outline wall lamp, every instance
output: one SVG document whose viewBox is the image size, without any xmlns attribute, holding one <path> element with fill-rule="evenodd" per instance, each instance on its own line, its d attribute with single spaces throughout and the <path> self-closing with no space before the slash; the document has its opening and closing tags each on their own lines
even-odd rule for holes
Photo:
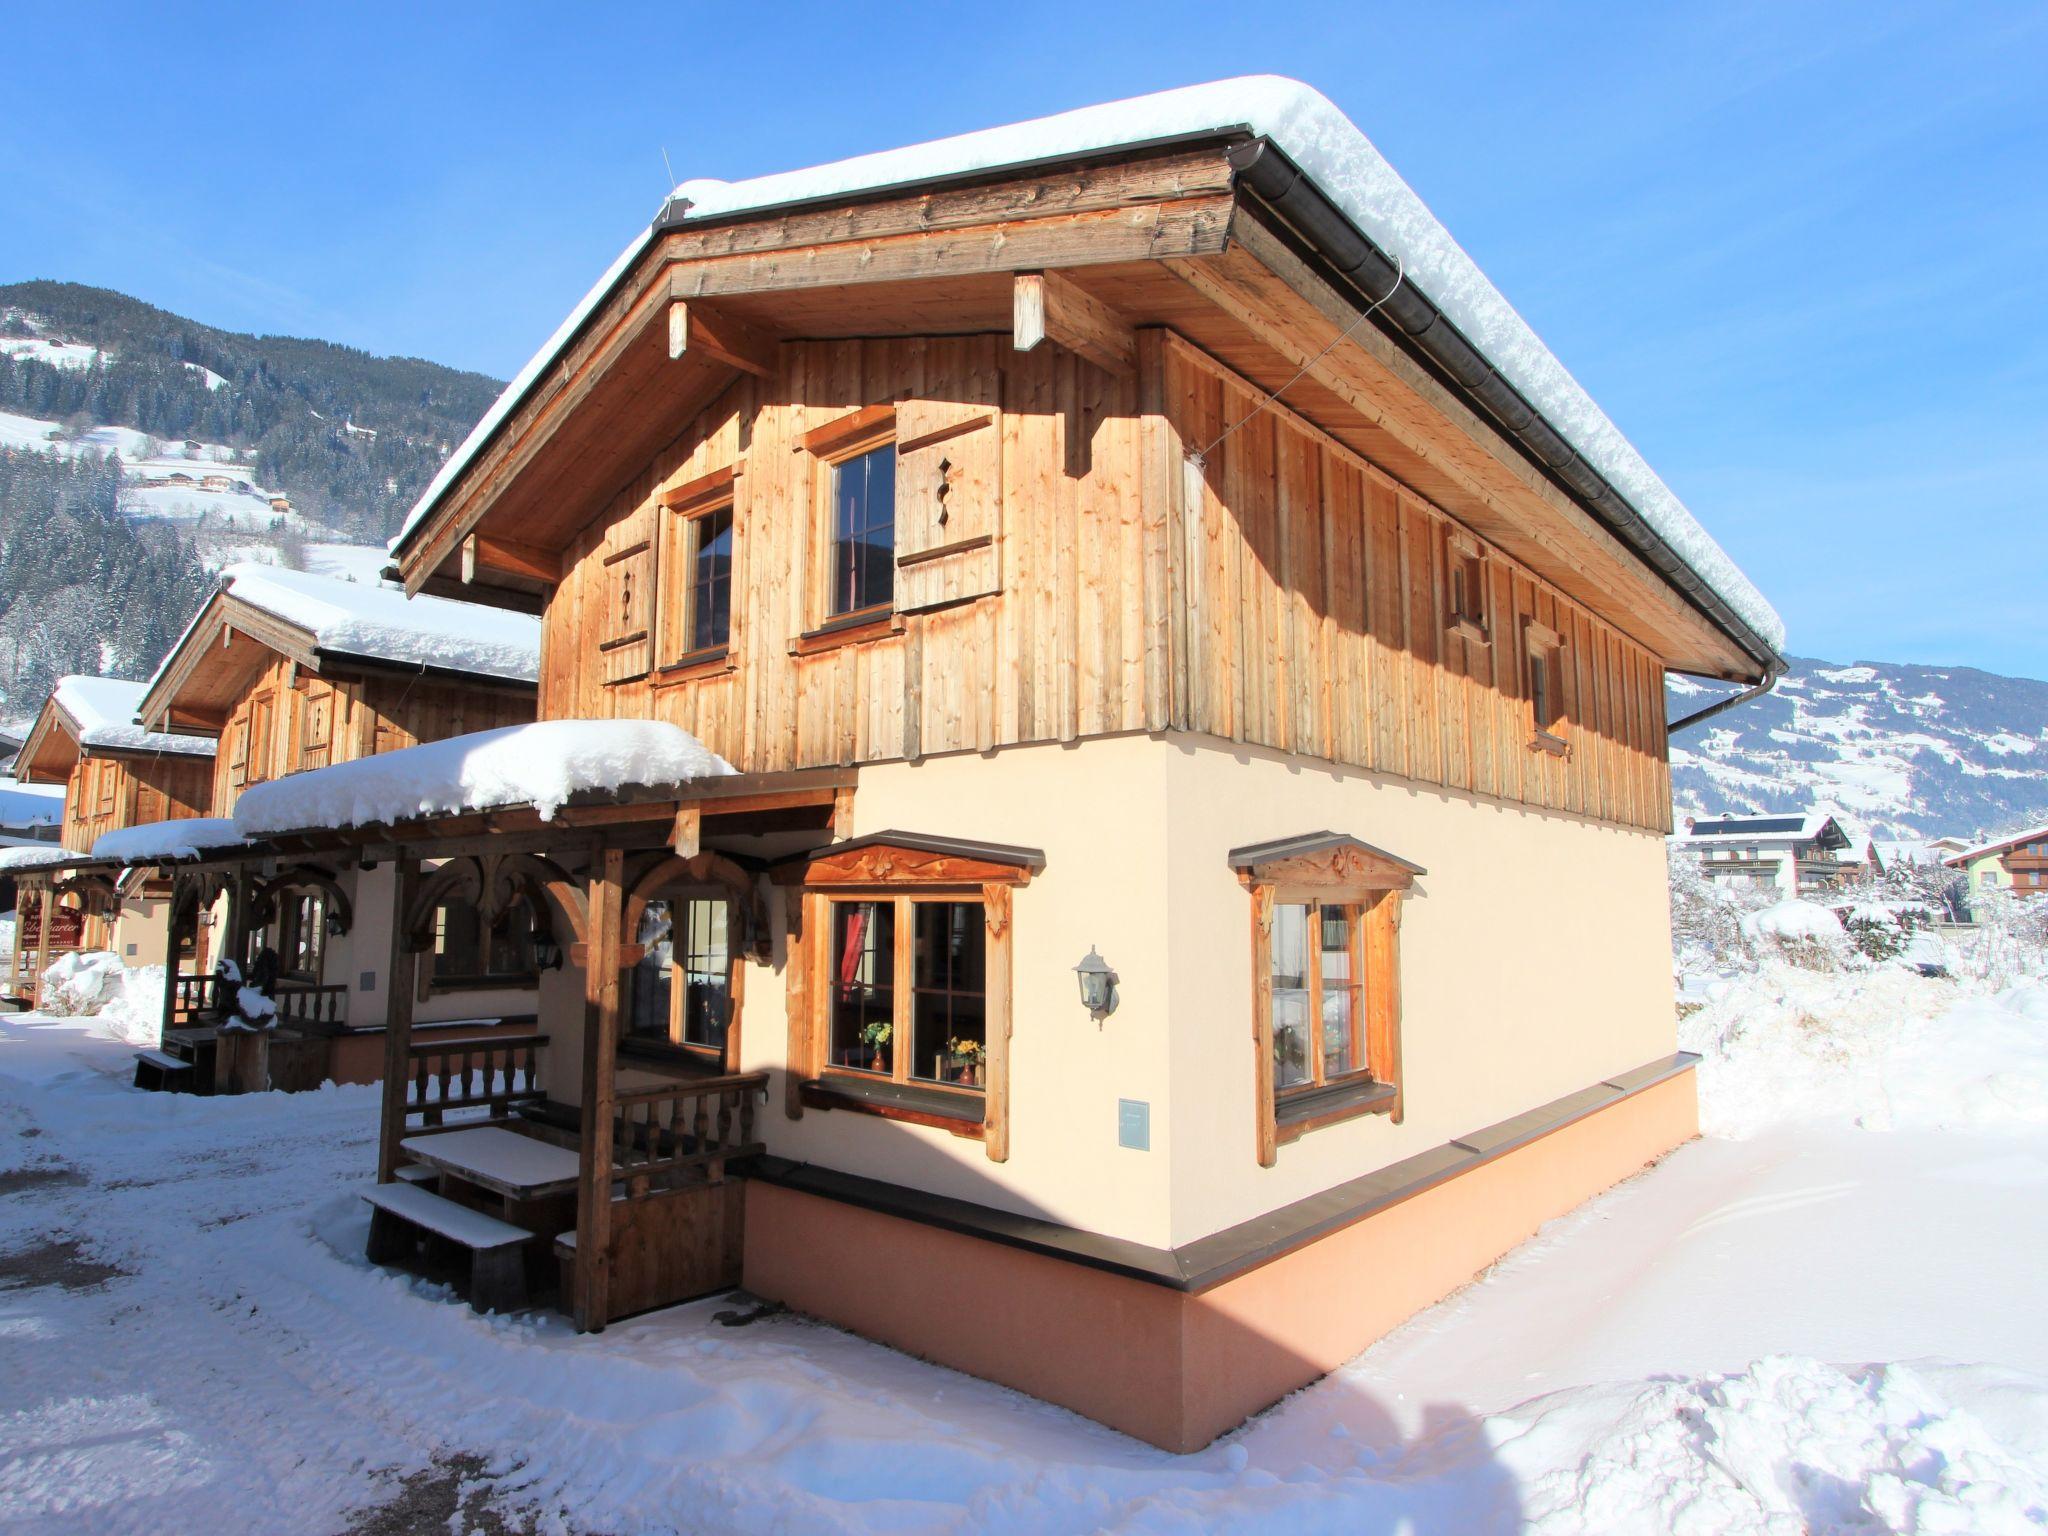
<svg viewBox="0 0 2048 1536">
<path fill-rule="evenodd" d="M 1092 1017 L 1099 1023 L 1115 1011 L 1118 1005 L 1118 976 L 1092 945 L 1088 955 L 1073 968 L 1078 979 L 1082 1001 Z"/>
</svg>

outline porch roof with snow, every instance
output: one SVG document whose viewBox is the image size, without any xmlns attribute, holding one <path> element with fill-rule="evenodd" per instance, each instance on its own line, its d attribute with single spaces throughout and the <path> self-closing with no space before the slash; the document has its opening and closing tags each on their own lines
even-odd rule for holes
<svg viewBox="0 0 2048 1536">
<path fill-rule="evenodd" d="M 218 590 L 194 618 L 147 685 L 139 706 L 144 720 L 202 730 L 234 701 L 272 654 L 282 654 L 314 674 L 340 666 L 394 669 L 479 680 L 500 687 L 526 688 L 537 683 L 540 632 L 538 619 L 496 608 L 428 596 L 409 598 L 395 586 L 243 562 L 223 569 Z"/>
<path fill-rule="evenodd" d="M 214 741 L 150 730 L 138 723 L 138 710 L 148 685 L 124 679 L 73 675 L 61 678 L 40 711 L 17 760 L 17 776 L 28 782 L 62 783 L 81 754 L 214 756 L 217 747 Z"/>
<path fill-rule="evenodd" d="M 144 823 L 103 833 L 94 842 L 90 857 L 129 866 L 188 861 L 216 857 L 247 847 L 247 841 L 229 818 L 194 817 Z"/>
<path fill-rule="evenodd" d="M 684 181 L 511 383 L 421 496 L 393 544 L 411 590 L 472 584 L 504 601 L 527 601 L 550 584 L 561 543 L 684 419 L 750 365 L 747 346 L 659 344 L 670 300 L 745 338 L 1010 329 L 1013 274 L 1057 268 L 1131 325 L 1170 325 L 1245 377 L 1274 388 L 1297 370 L 1286 339 L 1219 295 L 1253 264 L 1317 304 L 1327 273 L 1348 315 L 1374 308 L 1382 334 L 1431 374 L 1413 390 L 1470 436 L 1469 411 L 1493 463 L 1463 481 L 1366 407 L 1341 408 L 1312 381 L 1288 396 L 1295 407 L 1609 618 L 1624 615 L 1671 667 L 1751 680 L 1782 666 L 1783 625 L 1771 607 L 1360 131 L 1322 94 L 1289 79 L 1250 77 L 1182 89 L 743 182 Z M 1190 155 L 1189 173 L 1118 200 L 1085 185 L 1104 165 Z M 1090 197 L 1123 217 L 1033 240 L 1033 228 L 1091 211 Z M 1313 249 L 1307 270 L 1238 215 L 1243 210 Z M 571 410 L 608 423 L 601 446 L 559 427 Z M 1599 563 L 1598 577 L 1556 548 L 1560 526 Z M 669 396 L 662 409 L 619 410 L 653 394 Z M 1007 179 L 1016 196 L 964 192 Z M 803 259 L 761 261 L 765 253 L 802 249 Z M 892 305 L 899 321 L 877 322 L 875 303 Z M 986 243 L 964 233 L 977 223 L 997 232 Z M 1368 342 L 1345 332 L 1336 350 Z M 858 290 L 859 306 L 829 300 Z"/>
</svg>

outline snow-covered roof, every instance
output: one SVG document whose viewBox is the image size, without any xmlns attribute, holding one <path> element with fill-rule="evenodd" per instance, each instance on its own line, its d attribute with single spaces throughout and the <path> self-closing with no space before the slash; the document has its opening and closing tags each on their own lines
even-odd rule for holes
<svg viewBox="0 0 2048 1536">
<path fill-rule="evenodd" d="M 747 181 L 685 180 L 670 196 L 684 223 L 1009 167 L 1057 160 L 1196 135 L 1242 129 L 1271 139 L 1369 237 L 1575 449 L 1623 494 L 1672 549 L 1764 639 L 1782 650 L 1786 631 L 1777 613 L 1357 127 L 1318 90 L 1281 76 L 1250 76 L 1183 88 Z M 411 535 L 655 237 L 652 225 L 635 238 L 507 388 L 445 464 L 413 507 L 392 548 Z"/>
<path fill-rule="evenodd" d="M 115 750 L 160 752 L 212 757 L 217 752 L 215 739 L 149 731 L 136 723 L 138 708 L 148 687 L 146 683 L 113 678 L 70 675 L 59 679 L 51 698 L 76 728 L 80 745 Z"/>
<path fill-rule="evenodd" d="M 244 837 L 255 838 L 310 829 L 367 826 L 477 810 L 530 805 L 545 820 L 579 792 L 613 792 L 629 786 L 670 787 L 733 774 L 733 767 L 679 727 L 659 721 L 560 719 L 472 733 L 292 775 L 247 789 L 235 805 L 234 825 Z"/>
<path fill-rule="evenodd" d="M 0 872 L 13 872 L 72 862 L 88 858 L 86 854 L 47 843 L 37 843 L 4 848 L 0 848 Z"/>
<path fill-rule="evenodd" d="M 0 775 L 0 826 L 15 827 L 37 825 L 56 825 L 62 821 L 65 787 L 61 785 L 24 783 L 10 776 Z"/>
<path fill-rule="evenodd" d="M 114 860 L 131 865 L 201 857 L 208 852 L 239 846 L 246 841 L 231 818 L 186 818 L 145 823 L 104 833 L 93 843 L 92 858 Z"/>
<path fill-rule="evenodd" d="M 2005 849 L 2015 844 L 2048 838 L 2048 824 L 2041 824 L 1966 848 L 1945 861 L 1951 865 L 1959 865 Z"/>
<path fill-rule="evenodd" d="M 534 681 L 538 675 L 541 624 L 537 617 L 428 595 L 408 598 L 400 588 L 380 582 L 369 583 L 251 563 L 237 563 L 222 570 L 222 588 L 232 596 L 310 634 L 320 651 L 521 681 Z"/>
<path fill-rule="evenodd" d="M 1759 814 L 1697 819 L 1689 829 L 1671 835 L 1667 840 L 1673 843 L 1721 844 L 1736 841 L 1797 843 L 1811 841 L 1822 836 L 1831 821 L 1839 834 L 1842 830 L 1836 817 L 1828 811 L 1808 811 L 1799 813 Z"/>
</svg>

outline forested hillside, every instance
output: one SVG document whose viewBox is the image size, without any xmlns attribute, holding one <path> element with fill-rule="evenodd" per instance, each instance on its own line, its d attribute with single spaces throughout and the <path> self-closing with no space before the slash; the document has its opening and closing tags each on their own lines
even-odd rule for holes
<svg viewBox="0 0 2048 1536">
<path fill-rule="evenodd" d="M 254 451 L 256 475 L 266 484 L 289 488 L 296 509 L 349 539 L 386 539 L 435 470 L 497 395 L 500 385 L 489 378 L 410 358 L 385 358 L 324 341 L 231 333 L 190 321 L 119 293 L 75 284 L 34 281 L 0 286 L 0 337 L 60 338 L 99 350 L 83 367 L 78 354 L 43 362 L 32 349 L 0 350 L 0 411 L 65 423 L 126 426 L 165 439 L 197 439 Z"/>
<path fill-rule="evenodd" d="M 140 677 L 152 670 L 211 587 L 211 577 L 185 537 L 170 525 L 130 522 L 119 509 L 120 471 L 110 459 L 0 453 L 0 710 L 15 719 L 33 712 L 58 676 L 74 672 Z"/>
</svg>

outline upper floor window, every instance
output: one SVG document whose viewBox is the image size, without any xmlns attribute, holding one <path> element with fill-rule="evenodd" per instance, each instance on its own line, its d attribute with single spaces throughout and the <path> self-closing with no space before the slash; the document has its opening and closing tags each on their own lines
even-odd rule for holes
<svg viewBox="0 0 2048 1536">
<path fill-rule="evenodd" d="M 250 707 L 246 764 L 247 783 L 262 782 L 270 777 L 274 700 L 268 693 L 252 699 Z"/>
<path fill-rule="evenodd" d="M 1532 747 L 1563 755 L 1568 749 L 1561 732 L 1565 716 L 1564 681 L 1564 645 L 1562 637 L 1545 626 L 1530 621 L 1525 627 L 1525 662 L 1532 719 Z"/>
<path fill-rule="evenodd" d="M 829 617 L 836 618 L 890 607 L 894 597 L 896 448 L 893 439 L 833 463 L 830 467 L 832 490 Z"/>
<path fill-rule="evenodd" d="M 1447 544 L 1447 600 L 1449 627 L 1453 632 L 1475 642 L 1484 643 L 1488 640 L 1485 557 L 1477 541 L 1461 533 L 1452 533 Z"/>
<path fill-rule="evenodd" d="M 732 559 L 734 528 L 733 506 L 729 503 L 688 520 L 685 535 L 685 558 L 687 574 L 683 631 L 688 654 L 697 654 L 725 648 L 730 640 Z"/>
</svg>

